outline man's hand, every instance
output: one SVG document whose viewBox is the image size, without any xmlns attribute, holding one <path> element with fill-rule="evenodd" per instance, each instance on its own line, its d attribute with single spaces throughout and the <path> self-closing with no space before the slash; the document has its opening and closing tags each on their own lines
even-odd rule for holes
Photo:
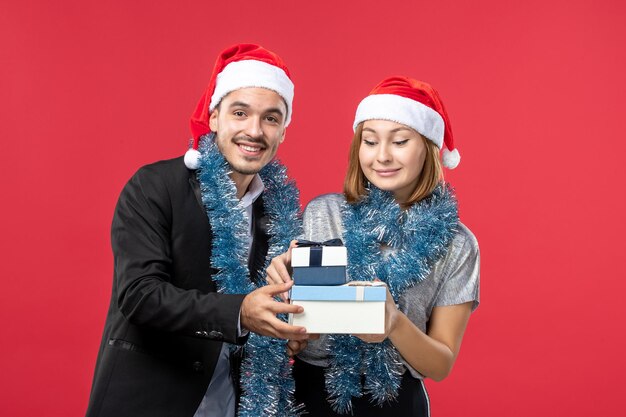
<svg viewBox="0 0 626 417">
<path fill-rule="evenodd" d="M 292 281 L 291 276 L 291 250 L 296 246 L 297 240 L 291 240 L 288 251 L 273 258 L 266 271 L 266 280 L 268 284 L 278 284 Z M 284 293 L 280 294 L 280 298 L 284 301 L 288 301 L 288 293 Z"/>
<path fill-rule="evenodd" d="M 305 340 L 309 338 L 304 327 L 300 326 L 293 326 L 286 323 L 277 318 L 276 315 L 282 313 L 293 313 L 298 314 L 304 311 L 303 307 L 276 301 L 273 297 L 279 294 L 287 292 L 293 284 L 293 280 L 287 283 L 270 285 L 260 288 L 248 294 L 244 299 L 241 306 L 241 324 L 243 328 L 261 335 L 293 340 Z"/>
</svg>

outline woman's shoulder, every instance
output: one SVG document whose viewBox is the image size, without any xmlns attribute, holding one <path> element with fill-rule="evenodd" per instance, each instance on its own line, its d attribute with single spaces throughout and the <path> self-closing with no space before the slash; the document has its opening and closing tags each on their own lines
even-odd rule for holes
<svg viewBox="0 0 626 417">
<path fill-rule="evenodd" d="M 343 231 L 341 211 L 345 200 L 342 194 L 324 194 L 313 199 L 307 206 L 304 212 L 303 217 L 304 234 L 306 239 L 316 241 L 322 241 L 335 238 L 341 238 Z"/>
<path fill-rule="evenodd" d="M 456 233 L 448 247 L 445 257 L 438 263 L 444 277 L 463 269 L 474 270 L 475 268 L 478 275 L 478 267 L 480 260 L 480 254 L 478 242 L 475 236 L 467 226 L 459 222 Z"/>
<path fill-rule="evenodd" d="M 312 199 L 307 205 L 305 209 L 305 215 L 308 213 L 329 212 L 333 212 L 340 211 L 345 202 L 345 198 L 343 194 L 339 193 L 330 193 L 326 194 L 323 194 Z"/>
<path fill-rule="evenodd" d="M 476 237 L 470 229 L 463 223 L 459 222 L 456 233 L 453 239 L 453 244 L 461 248 L 466 248 L 472 251 L 478 251 L 478 242 Z"/>
</svg>

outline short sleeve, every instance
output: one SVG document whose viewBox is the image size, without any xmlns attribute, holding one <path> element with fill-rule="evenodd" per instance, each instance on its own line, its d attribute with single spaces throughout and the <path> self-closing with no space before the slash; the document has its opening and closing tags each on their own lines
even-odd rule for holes
<svg viewBox="0 0 626 417">
<path fill-rule="evenodd" d="M 461 224 L 459 232 L 451 244 L 450 251 L 445 259 L 445 265 L 443 270 L 444 278 L 441 289 L 436 299 L 435 306 L 444 306 L 461 304 L 472 301 L 472 312 L 478 307 L 480 300 L 480 256 L 478 243 L 475 237 L 468 228 Z"/>
</svg>

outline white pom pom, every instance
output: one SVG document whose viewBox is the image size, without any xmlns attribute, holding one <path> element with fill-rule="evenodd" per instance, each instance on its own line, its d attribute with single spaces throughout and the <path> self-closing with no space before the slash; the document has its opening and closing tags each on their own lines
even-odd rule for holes
<svg viewBox="0 0 626 417">
<path fill-rule="evenodd" d="M 199 151 L 192 148 L 191 148 L 185 153 L 184 158 L 184 162 L 187 168 L 192 169 L 197 169 L 199 166 L 199 161 L 200 153 Z"/>
<path fill-rule="evenodd" d="M 450 151 L 446 148 L 443 151 L 443 156 L 442 158 L 444 167 L 445 167 L 449 169 L 453 169 L 457 167 L 460 162 L 461 157 L 457 149 Z"/>
</svg>

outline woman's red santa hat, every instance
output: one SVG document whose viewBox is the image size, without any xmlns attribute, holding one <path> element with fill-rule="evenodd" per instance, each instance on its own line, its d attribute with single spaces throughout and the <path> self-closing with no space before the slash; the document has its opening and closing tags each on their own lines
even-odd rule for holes
<svg viewBox="0 0 626 417">
<path fill-rule="evenodd" d="M 210 132 L 209 121 L 210 114 L 226 95 L 233 91 L 243 88 L 261 87 L 274 91 L 284 99 L 287 107 L 287 113 L 285 121 L 285 127 L 290 123 L 291 119 L 294 88 L 288 69 L 280 57 L 274 53 L 258 45 L 252 44 L 237 44 L 226 49 L 218 56 L 208 87 L 199 102 L 191 118 L 191 129 L 193 136 L 192 146 L 186 153 L 184 158 L 185 164 L 189 169 L 197 169 L 199 165 L 199 153 L 198 148 L 200 136 Z"/>
<path fill-rule="evenodd" d="M 387 120 L 399 123 L 410 127 L 437 145 L 441 150 L 444 146 L 442 158 L 444 166 L 453 170 L 460 162 L 460 154 L 454 146 L 452 131 L 447 113 L 437 91 L 427 83 L 406 77 L 396 76 L 385 79 L 379 83 L 358 106 L 353 127 L 355 129 L 361 123 L 367 120 Z"/>
</svg>

